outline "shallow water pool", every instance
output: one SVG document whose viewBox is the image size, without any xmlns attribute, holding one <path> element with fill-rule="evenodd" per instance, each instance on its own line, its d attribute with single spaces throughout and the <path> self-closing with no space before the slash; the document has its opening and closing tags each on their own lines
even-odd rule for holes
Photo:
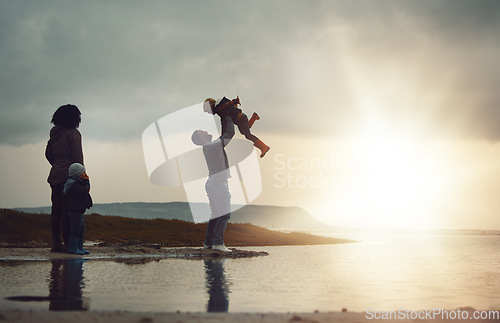
<svg viewBox="0 0 500 323">
<path fill-rule="evenodd" d="M 360 237 L 345 236 L 341 238 L 357 238 L 364 242 L 337 245 L 253 248 L 246 249 L 268 251 L 270 256 L 241 259 L 188 260 L 184 259 L 123 259 L 114 261 L 102 260 L 0 261 L 0 309 L 98 310 L 114 310 L 167 312 L 184 311 L 282 312 L 340 311 L 343 307 L 353 311 L 378 310 L 453 308 L 469 305 L 478 309 L 500 309 L 500 301 L 497 296 L 500 289 L 500 236 L 375 235 Z"/>
</svg>

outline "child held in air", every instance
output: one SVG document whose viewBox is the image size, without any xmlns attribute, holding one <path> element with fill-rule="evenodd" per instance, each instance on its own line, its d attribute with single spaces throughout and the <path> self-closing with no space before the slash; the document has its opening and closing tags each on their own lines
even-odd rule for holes
<svg viewBox="0 0 500 323">
<path fill-rule="evenodd" d="M 228 115 L 232 118 L 233 123 L 237 125 L 240 132 L 247 139 L 253 142 L 255 147 L 261 150 L 261 159 L 271 148 L 265 144 L 257 137 L 251 133 L 250 129 L 255 121 L 261 119 L 255 112 L 249 120 L 246 114 L 243 113 L 237 106 L 241 104 L 238 96 L 236 99 L 230 100 L 225 97 L 216 101 L 212 98 L 207 98 L 204 103 L 203 108 L 205 112 L 219 115 L 222 121 Z M 225 129 L 222 129 L 223 134 Z"/>
</svg>

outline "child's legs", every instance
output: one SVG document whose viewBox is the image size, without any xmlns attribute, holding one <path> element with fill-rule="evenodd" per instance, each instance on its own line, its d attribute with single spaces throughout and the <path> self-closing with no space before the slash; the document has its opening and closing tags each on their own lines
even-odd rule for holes
<svg viewBox="0 0 500 323">
<path fill-rule="evenodd" d="M 80 232 L 80 236 L 78 237 L 83 238 L 84 236 L 85 231 L 85 227 L 84 220 L 85 220 L 84 213 L 82 213 L 81 216 L 81 221 Z"/>
<path fill-rule="evenodd" d="M 82 225 L 83 227 L 83 212 L 77 211 L 68 211 L 69 225 L 69 237 L 72 238 L 79 238 L 83 236 Z"/>
<path fill-rule="evenodd" d="M 260 118 L 257 113 L 254 112 L 252 116 L 249 120 L 249 126 L 251 129 L 253 125 L 256 120 L 260 120 Z"/>
<path fill-rule="evenodd" d="M 259 140 L 255 135 L 251 134 L 248 118 L 245 114 L 241 114 L 243 115 L 239 118 L 237 126 L 241 134 L 245 136 L 245 138 L 253 142 L 254 143 Z"/>
</svg>

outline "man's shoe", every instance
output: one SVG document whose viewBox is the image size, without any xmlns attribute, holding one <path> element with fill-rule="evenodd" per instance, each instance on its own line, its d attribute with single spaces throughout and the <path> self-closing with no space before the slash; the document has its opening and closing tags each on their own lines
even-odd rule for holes
<svg viewBox="0 0 500 323">
<path fill-rule="evenodd" d="M 212 248 L 213 250 L 225 252 L 232 252 L 232 250 L 231 250 L 227 248 L 226 248 L 224 244 L 220 245 L 214 245 Z"/>
<path fill-rule="evenodd" d="M 205 246 L 204 244 L 203 249 L 212 249 L 212 246 L 206 245 Z"/>
</svg>

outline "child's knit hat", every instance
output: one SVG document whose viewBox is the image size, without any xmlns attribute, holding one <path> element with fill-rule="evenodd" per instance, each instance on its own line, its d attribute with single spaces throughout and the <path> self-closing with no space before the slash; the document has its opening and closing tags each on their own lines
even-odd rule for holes
<svg viewBox="0 0 500 323">
<path fill-rule="evenodd" d="M 70 178 L 76 178 L 78 177 L 85 172 L 85 168 L 82 164 L 78 163 L 74 163 L 72 164 L 71 164 L 68 170 L 68 174 Z"/>
</svg>

